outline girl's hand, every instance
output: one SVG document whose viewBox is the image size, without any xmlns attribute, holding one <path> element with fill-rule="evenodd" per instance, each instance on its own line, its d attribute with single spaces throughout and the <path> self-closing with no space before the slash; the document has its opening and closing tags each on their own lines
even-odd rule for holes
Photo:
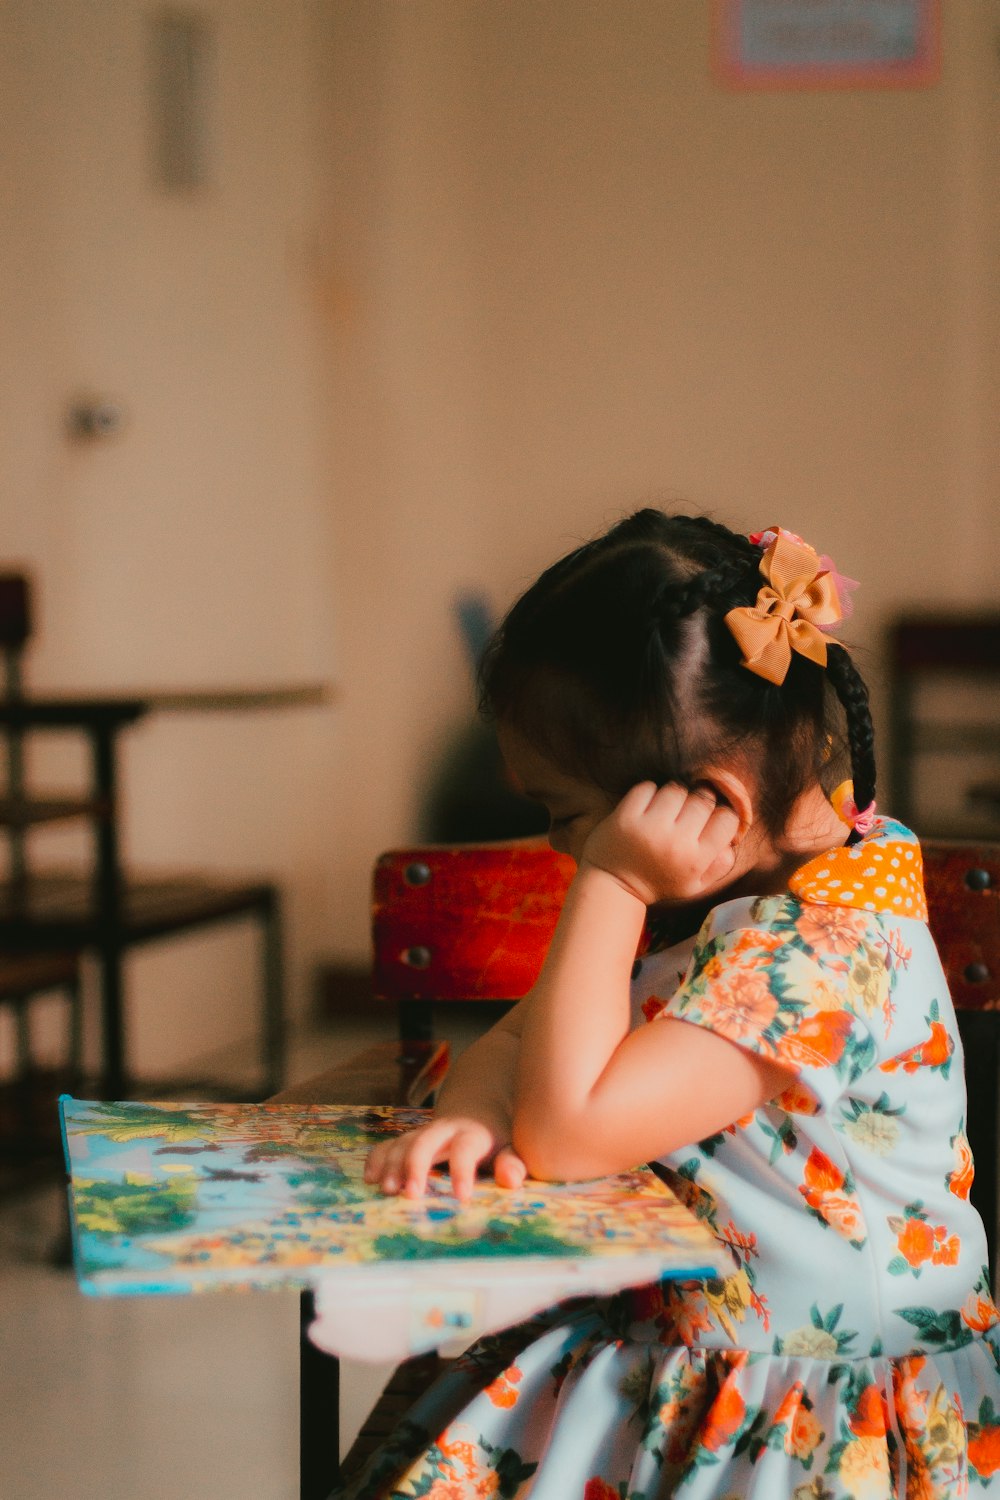
<svg viewBox="0 0 1000 1500">
<path fill-rule="evenodd" d="M 461 1116 L 441 1116 L 397 1138 L 382 1142 L 372 1150 L 366 1162 L 364 1176 L 366 1182 L 379 1185 L 385 1195 L 403 1194 L 409 1198 L 419 1198 L 425 1193 L 429 1171 L 435 1164 L 447 1162 L 455 1195 L 463 1202 L 471 1197 L 478 1167 L 492 1162 L 494 1177 L 498 1185 L 508 1188 L 520 1187 L 526 1176 L 526 1167 L 507 1142 L 499 1140 L 496 1133 L 480 1120 Z"/>
<path fill-rule="evenodd" d="M 724 882 L 736 861 L 734 842 L 741 826 L 737 814 L 727 805 L 718 802 L 708 787 L 689 791 L 676 783 L 658 787 L 652 782 L 643 782 L 632 788 L 613 811 L 592 830 L 585 843 L 580 864 L 604 870 L 647 906 L 663 901 L 696 900 Z"/>
</svg>

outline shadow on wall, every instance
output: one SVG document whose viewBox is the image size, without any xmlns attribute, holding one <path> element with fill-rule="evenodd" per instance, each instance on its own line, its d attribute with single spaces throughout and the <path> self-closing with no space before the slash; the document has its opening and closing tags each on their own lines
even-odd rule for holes
<svg viewBox="0 0 1000 1500">
<path fill-rule="evenodd" d="M 549 819 L 543 808 L 518 794 L 509 782 L 492 726 L 475 720 L 455 734 L 433 774 L 420 816 L 420 836 L 432 843 L 455 843 L 510 839 L 546 833 Z"/>
<path fill-rule="evenodd" d="M 549 821 L 544 810 L 518 793 L 509 781 L 492 724 L 475 719 L 455 729 L 431 775 L 419 816 L 419 836 L 431 843 L 458 843 L 510 839 L 546 833 Z M 487 600 L 479 593 L 464 593 L 455 600 L 454 611 L 475 685 L 479 662 L 497 626 Z"/>
</svg>

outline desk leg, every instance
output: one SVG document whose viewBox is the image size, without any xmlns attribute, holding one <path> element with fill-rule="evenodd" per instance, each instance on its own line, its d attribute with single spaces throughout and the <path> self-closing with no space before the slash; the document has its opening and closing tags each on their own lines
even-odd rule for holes
<svg viewBox="0 0 1000 1500">
<path fill-rule="evenodd" d="M 433 1039 L 433 1002 L 419 1000 L 401 999 L 399 1003 L 399 1031 L 400 1041 L 405 1044 L 412 1041 L 429 1041 Z"/>
<path fill-rule="evenodd" d="M 284 1006 L 284 969 L 282 921 L 279 891 L 274 889 L 263 912 L 263 997 L 262 1036 L 263 1048 L 262 1065 L 265 1099 L 280 1091 L 284 1085 L 286 1044 Z"/>
<path fill-rule="evenodd" d="M 97 948 L 101 972 L 102 1089 L 106 1097 L 114 1100 L 124 1098 L 128 1088 L 124 1020 L 123 971 L 123 940 L 121 902 L 121 880 L 117 831 L 117 793 L 113 729 L 97 725 L 92 732 L 95 792 L 103 807 L 96 828 L 95 873 L 95 898 L 99 932 Z"/>
<path fill-rule="evenodd" d="M 339 1474 L 339 1362 L 336 1357 L 323 1353 L 308 1339 L 308 1329 L 315 1317 L 314 1295 L 305 1289 L 300 1297 L 300 1500 L 327 1500 Z"/>
<path fill-rule="evenodd" d="M 98 955 L 100 968 L 102 1049 L 101 1072 L 101 1093 L 105 1099 L 118 1100 L 126 1097 L 129 1085 L 126 1073 L 123 1028 L 123 980 L 121 944 L 117 938 L 109 936 L 100 941 Z"/>
</svg>

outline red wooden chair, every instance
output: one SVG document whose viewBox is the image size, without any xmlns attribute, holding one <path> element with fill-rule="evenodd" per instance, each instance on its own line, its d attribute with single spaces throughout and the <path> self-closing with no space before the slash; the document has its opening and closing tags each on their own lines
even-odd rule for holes
<svg viewBox="0 0 1000 1500">
<path fill-rule="evenodd" d="M 998 1106 L 998 1013 L 1000 1009 L 1000 845 L 929 840 L 923 842 L 925 877 L 931 924 L 957 1012 L 964 1045 L 968 1098 L 967 1130 L 977 1170 L 971 1196 L 984 1221 L 989 1245 L 989 1264 L 996 1278 L 996 1241 L 999 1211 L 997 1162 L 999 1113 Z"/>
<path fill-rule="evenodd" d="M 548 945 L 573 869 L 572 862 L 537 843 L 412 849 L 385 854 L 375 867 L 373 920 L 375 995 L 400 1004 L 403 1032 L 429 1034 L 435 1002 L 516 1000 L 530 989 Z M 968 1131 L 978 1167 L 972 1196 L 986 1223 L 993 1266 L 997 1207 L 997 1012 L 1000 1008 L 1000 846 L 933 842 L 925 847 L 925 870 L 932 925 L 956 1004 L 965 1041 L 970 1101 Z M 418 1102 L 442 1072 L 446 1057 L 429 1042 L 404 1041 L 377 1049 L 277 1097 L 288 1102 L 365 1103 Z M 337 1476 L 338 1428 L 338 1361 L 316 1350 L 305 1335 L 312 1318 L 312 1296 L 302 1296 L 300 1500 L 326 1500 Z M 343 1464 L 349 1474 L 390 1431 L 441 1362 L 431 1354 L 400 1365 Z M 406 1058 L 415 1077 L 405 1082 Z"/>
</svg>

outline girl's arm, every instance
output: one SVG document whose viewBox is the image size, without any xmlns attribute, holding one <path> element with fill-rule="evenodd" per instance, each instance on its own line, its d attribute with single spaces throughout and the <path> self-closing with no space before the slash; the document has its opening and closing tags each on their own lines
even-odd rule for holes
<svg viewBox="0 0 1000 1500">
<path fill-rule="evenodd" d="M 491 1028 L 468 1047 L 449 1070 L 438 1096 L 435 1114 L 469 1114 L 503 1124 L 509 1132 L 513 1109 L 516 1072 L 523 1021 L 521 1006 L 515 1006 Z"/>
<path fill-rule="evenodd" d="M 425 1190 L 428 1172 L 435 1163 L 448 1161 L 454 1191 L 461 1200 L 470 1197 L 478 1167 L 492 1158 L 495 1179 L 501 1186 L 518 1187 L 526 1176 L 524 1165 L 510 1148 L 515 1083 L 523 1012 L 519 1004 L 465 1050 L 449 1071 L 436 1105 L 433 1121 L 372 1150 L 365 1167 L 366 1181 L 379 1184 L 385 1193 L 405 1192 L 408 1197 L 420 1197 Z"/>
<path fill-rule="evenodd" d="M 566 1180 L 623 1170 L 716 1132 L 775 1096 L 792 1080 L 790 1071 L 750 1053 L 720 1036 L 681 1021 L 659 1020 L 630 1034 L 629 976 L 648 905 L 665 893 L 695 896 L 725 875 L 736 828 L 735 813 L 675 787 L 659 789 L 647 784 L 633 790 L 589 838 L 541 975 L 523 1006 L 523 1029 L 512 1136 L 515 1149 L 533 1176 Z"/>
</svg>

